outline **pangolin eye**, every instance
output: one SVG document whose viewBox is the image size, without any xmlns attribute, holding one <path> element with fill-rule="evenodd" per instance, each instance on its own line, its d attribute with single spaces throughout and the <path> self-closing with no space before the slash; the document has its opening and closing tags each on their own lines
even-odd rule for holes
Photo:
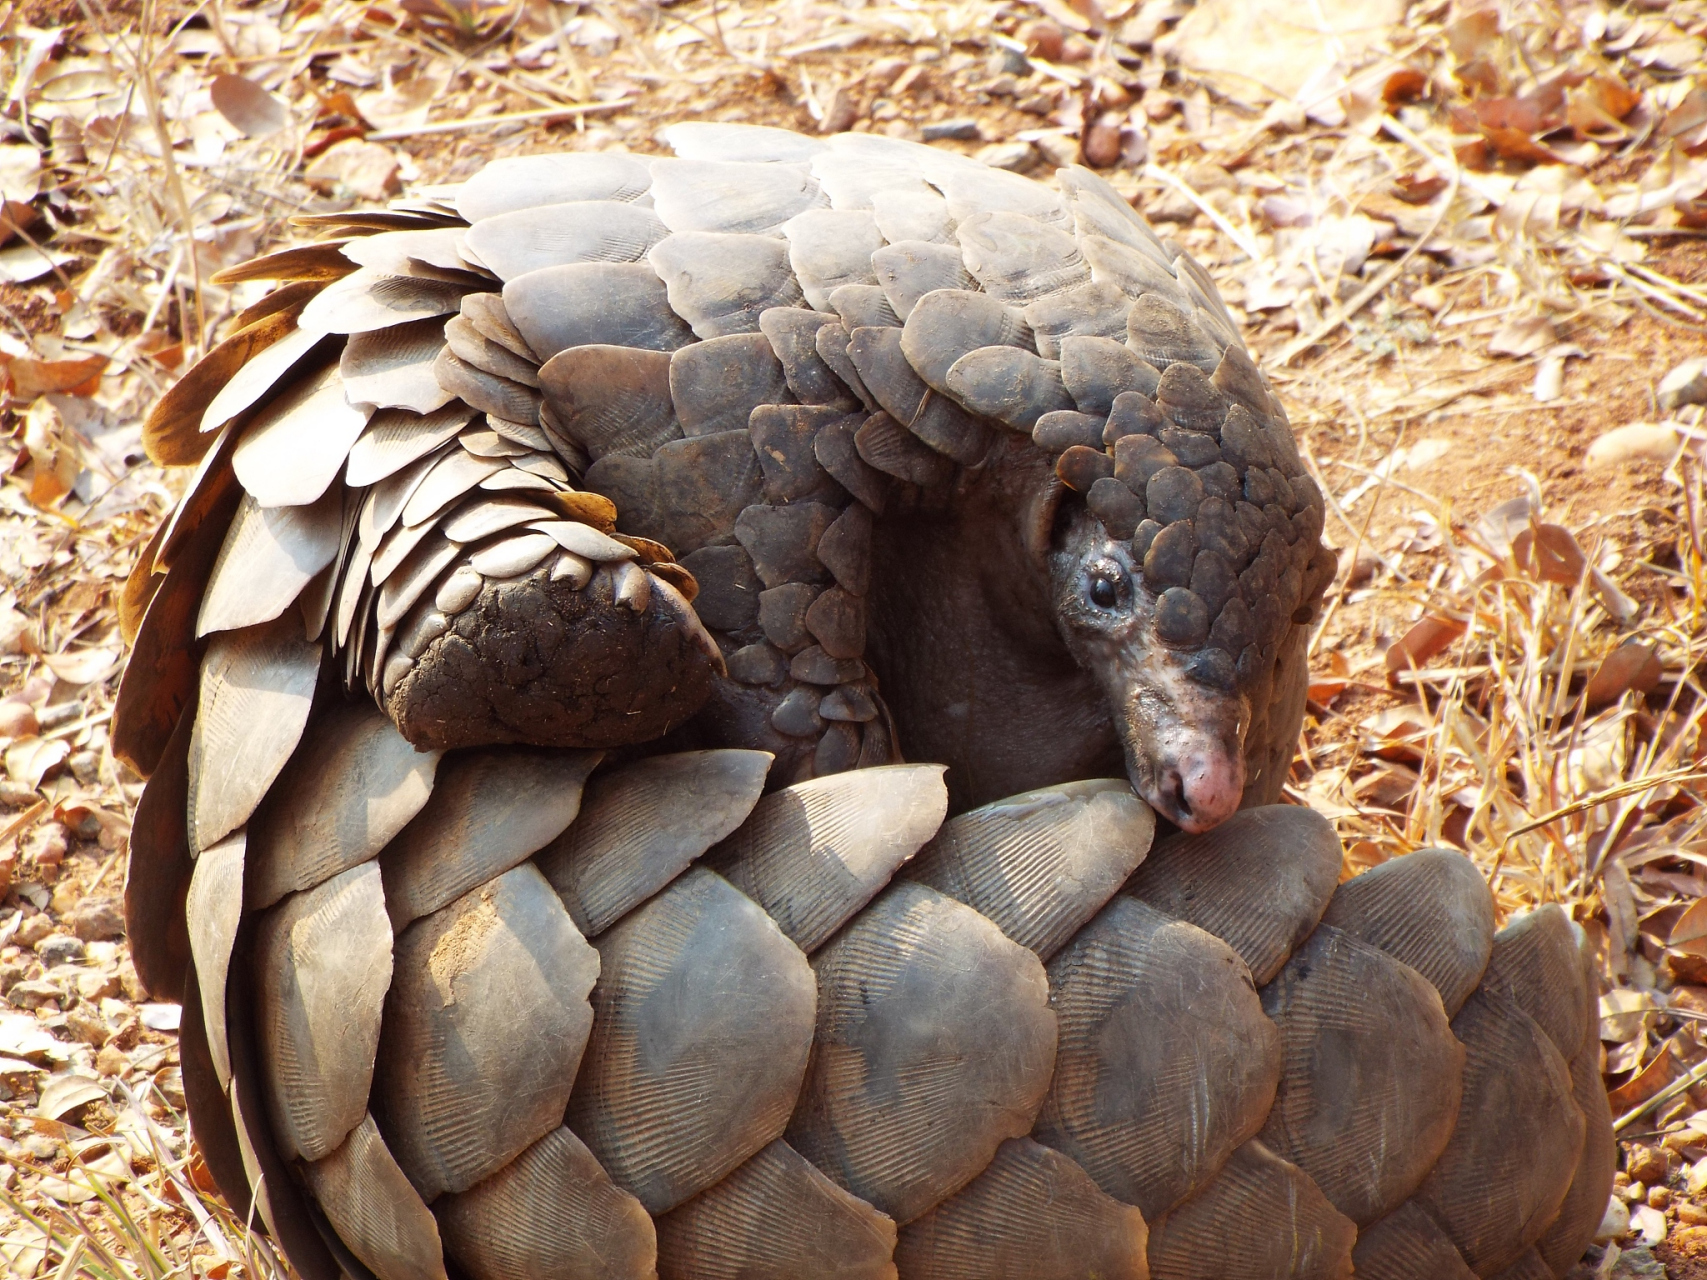
<svg viewBox="0 0 1707 1280">
<path fill-rule="evenodd" d="M 1102 561 L 1091 566 L 1088 576 L 1087 595 L 1092 604 L 1102 609 L 1109 610 L 1119 607 L 1128 593 L 1129 585 L 1125 571 L 1120 565 L 1111 561 Z"/>
</svg>

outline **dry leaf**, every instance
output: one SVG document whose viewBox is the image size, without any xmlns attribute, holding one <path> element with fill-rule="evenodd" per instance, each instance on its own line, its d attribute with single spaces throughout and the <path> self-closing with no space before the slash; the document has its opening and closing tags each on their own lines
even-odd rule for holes
<svg viewBox="0 0 1707 1280">
<path fill-rule="evenodd" d="M 75 255 L 28 244 L 16 244 L 0 250 L 0 283 L 22 284 L 35 280 L 72 261 Z"/>
<path fill-rule="evenodd" d="M 119 650 L 97 648 L 44 656 L 43 661 L 60 680 L 70 685 L 86 685 L 98 681 L 116 669 L 121 655 Z"/>
<path fill-rule="evenodd" d="M 1653 993 L 1629 988 L 1612 989 L 1599 999 L 1600 1039 L 1607 1042 L 1625 1043 L 1641 1035 L 1652 1023 L 1660 1004 Z"/>
<path fill-rule="evenodd" d="M 1644 694 L 1656 687 L 1663 673 L 1663 667 L 1653 647 L 1631 639 L 1608 654 L 1586 684 L 1583 692 L 1587 708 L 1594 710 L 1618 700 L 1627 691 L 1633 689 Z M 1703 937 L 1707 940 L 1707 912 L 1701 916 Z M 1676 945 L 1677 932 L 1674 927 L 1671 945 Z M 1707 948 L 1696 953 L 1707 957 Z M 1707 899 L 1694 905 L 1707 905 Z"/>
<path fill-rule="evenodd" d="M 30 736 L 14 740 L 5 751 L 5 765 L 8 776 L 14 781 L 32 790 L 38 788 L 47 773 L 61 764 L 70 754 L 70 745 L 62 740 L 52 740 Z"/>
<path fill-rule="evenodd" d="M 340 186 L 365 199 L 378 201 L 396 192 L 401 185 L 398 177 L 399 161 L 390 150 L 379 144 L 351 138 L 329 148 L 304 171 L 304 177 L 313 185 L 329 192 Z"/>
<path fill-rule="evenodd" d="M 1571 533 L 1561 525 L 1542 523 L 1518 533 L 1511 543 L 1512 557 L 1519 568 L 1538 581 L 1574 586 L 1581 578 L 1587 565 L 1587 558 Z"/>
<path fill-rule="evenodd" d="M 1494 355 L 1529 356 L 1554 343 L 1557 337 L 1552 322 L 1547 316 L 1535 315 L 1510 320 L 1492 336 L 1487 350 Z"/>
<path fill-rule="evenodd" d="M 98 355 L 72 360 L 39 360 L 27 357 L 10 357 L 0 354 L 0 372 L 10 384 L 13 397 L 26 402 L 47 393 L 66 393 L 85 396 L 93 395 L 99 388 L 101 374 L 108 364 L 107 357 Z"/>
<path fill-rule="evenodd" d="M 0 199 L 25 203 L 33 201 L 40 192 L 42 164 L 40 154 L 34 146 L 14 143 L 0 146 Z"/>
<path fill-rule="evenodd" d="M 283 129 L 289 123 L 289 114 L 285 104 L 252 81 L 236 74 L 221 74 L 214 78 L 209 91 L 214 107 L 231 125 L 250 138 L 267 137 Z"/>
<path fill-rule="evenodd" d="M 59 1120 L 81 1108 L 106 1098 L 106 1091 L 96 1079 L 72 1072 L 52 1076 L 42 1085 L 35 1114 L 50 1120 Z"/>
<path fill-rule="evenodd" d="M 1417 621 L 1400 640 L 1389 647 L 1386 653 L 1386 668 L 1390 678 L 1415 667 L 1422 667 L 1432 658 L 1443 652 L 1466 632 L 1466 623 L 1454 619 L 1428 614 Z"/>
<path fill-rule="evenodd" d="M 1658 129 L 1660 136 L 1667 138 L 1676 137 L 1707 124 L 1707 85 L 1698 85 L 1680 102 L 1668 112 Z"/>
<path fill-rule="evenodd" d="M 1585 463 L 1590 466 L 1600 466 L 1639 460 L 1668 463 L 1676 456 L 1681 442 L 1677 432 L 1671 425 L 1638 423 L 1628 425 L 1603 433 L 1592 442 L 1585 454 Z"/>
<path fill-rule="evenodd" d="M 1678 1073 L 1675 1052 L 1668 1042 L 1634 1077 L 1607 1095 L 1615 1113 L 1621 1113 L 1651 1098 L 1675 1079 Z"/>
</svg>

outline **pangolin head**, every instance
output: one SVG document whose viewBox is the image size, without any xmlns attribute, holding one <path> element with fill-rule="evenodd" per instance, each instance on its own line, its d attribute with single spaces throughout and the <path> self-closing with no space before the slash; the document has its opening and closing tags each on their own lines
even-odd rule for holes
<svg viewBox="0 0 1707 1280">
<path fill-rule="evenodd" d="M 1268 699 L 1279 647 L 1289 626 L 1307 623 L 1334 569 L 1334 558 L 1321 542 L 1324 501 L 1301 461 L 1284 414 L 1241 349 L 1230 346 L 1213 378 L 1192 363 L 1169 363 L 1150 389 L 1119 392 L 1102 421 L 1081 412 L 1043 415 L 1032 436 L 1046 450 L 1072 440 L 1056 457 L 1055 472 L 1063 488 L 1052 522 L 1047 557 L 1056 622 L 1068 649 L 1108 697 L 1132 784 L 1156 810 L 1186 831 L 1207 831 L 1238 808 L 1245 785 L 1245 737 L 1255 709 Z"/>
</svg>

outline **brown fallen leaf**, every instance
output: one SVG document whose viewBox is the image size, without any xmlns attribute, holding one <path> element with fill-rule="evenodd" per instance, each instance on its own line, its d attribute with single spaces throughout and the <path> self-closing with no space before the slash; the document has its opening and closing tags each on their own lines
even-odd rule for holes
<svg viewBox="0 0 1707 1280">
<path fill-rule="evenodd" d="M 1531 355 L 1556 342 L 1555 328 L 1550 318 L 1540 314 L 1510 319 L 1491 337 L 1488 349 L 1491 354 L 1521 357 Z"/>
<path fill-rule="evenodd" d="M 105 356 L 96 355 L 74 360 L 40 360 L 28 357 L 7 357 L 0 354 L 0 378 L 9 384 L 14 398 L 28 402 L 44 394 L 65 393 L 82 396 L 92 395 L 99 390 L 101 374 L 109 362 Z"/>
<path fill-rule="evenodd" d="M 1656 1095 L 1676 1078 L 1678 1071 L 1676 1055 L 1668 1041 L 1647 1065 L 1628 1081 L 1608 1093 L 1608 1097 L 1615 1113 L 1622 1113 Z"/>
<path fill-rule="evenodd" d="M 1464 622 L 1434 614 L 1426 614 L 1386 651 L 1386 668 L 1390 679 L 1414 667 L 1422 667 L 1431 659 L 1444 651 L 1465 633 L 1467 626 Z"/>
<path fill-rule="evenodd" d="M 1633 689 L 1644 694 L 1656 687 L 1663 673 L 1663 667 L 1653 647 L 1630 639 L 1607 655 L 1585 685 L 1583 694 L 1587 708 L 1592 711 L 1616 701 L 1626 692 Z M 1703 933 L 1707 936 L 1707 913 L 1703 913 Z M 1676 945 L 1676 932 L 1674 928 L 1672 945 Z M 1700 954 L 1707 955 L 1706 948 Z"/>
<path fill-rule="evenodd" d="M 214 107 L 226 120 L 247 137 L 254 138 L 266 137 L 278 132 L 289 123 L 289 115 L 285 104 L 254 82 L 242 76 L 228 73 L 215 76 L 209 90 Z"/>
<path fill-rule="evenodd" d="M 1397 178 L 1392 192 L 1399 200 L 1415 205 L 1427 204 L 1450 185 L 1447 178 L 1435 175 L 1423 176 L 1416 174 L 1407 174 Z"/>
<path fill-rule="evenodd" d="M 1541 523 L 1519 533 L 1512 541 L 1512 556 L 1519 569 L 1538 581 L 1573 586 L 1580 580 L 1587 566 L 1587 558 L 1569 530 L 1555 524 Z"/>
<path fill-rule="evenodd" d="M 1501 159 L 1538 164 L 1564 164 L 1563 158 L 1530 137 L 1528 133 L 1516 128 L 1481 126 L 1481 132 Z"/>
<path fill-rule="evenodd" d="M 1382 99 L 1389 107 L 1416 100 L 1426 92 L 1428 81 L 1426 73 L 1414 67 L 1406 66 L 1391 73 L 1383 84 Z"/>
</svg>

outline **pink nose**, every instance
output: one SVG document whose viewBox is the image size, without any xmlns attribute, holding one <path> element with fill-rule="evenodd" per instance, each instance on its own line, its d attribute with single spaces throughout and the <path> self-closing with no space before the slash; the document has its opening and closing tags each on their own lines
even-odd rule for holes
<svg viewBox="0 0 1707 1280">
<path fill-rule="evenodd" d="M 1196 833 L 1209 830 L 1236 812 L 1241 801 L 1245 778 L 1244 760 L 1240 754 L 1215 751 L 1198 751 L 1186 754 L 1167 780 L 1166 790 L 1177 796 L 1177 813 L 1168 816 L 1184 831 Z"/>
</svg>

